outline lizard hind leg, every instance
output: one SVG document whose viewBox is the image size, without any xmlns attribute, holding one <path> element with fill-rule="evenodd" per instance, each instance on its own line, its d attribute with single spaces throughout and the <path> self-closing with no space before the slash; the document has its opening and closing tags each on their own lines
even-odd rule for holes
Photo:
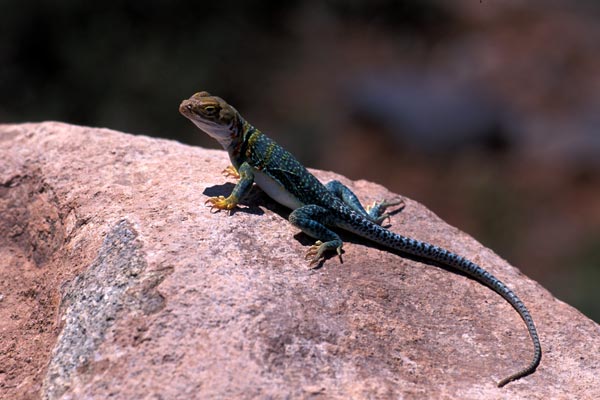
<svg viewBox="0 0 600 400">
<path fill-rule="evenodd" d="M 403 201 L 401 199 L 387 200 L 376 202 L 365 208 L 360 202 L 357 196 L 346 186 L 336 180 L 334 180 L 329 182 L 325 185 L 328 190 L 353 210 L 370 221 L 380 225 L 385 219 L 389 218 L 390 214 L 385 213 L 386 209 L 395 205 L 403 205 Z"/>
<path fill-rule="evenodd" d="M 343 243 L 339 236 L 328 228 L 326 226 L 330 217 L 330 211 L 322 207 L 314 205 L 307 205 L 296 209 L 290 214 L 289 219 L 290 223 L 302 230 L 306 234 L 316 239 L 315 243 L 308 251 L 305 258 L 309 260 L 309 265 L 313 266 L 323 260 L 326 252 L 335 250 L 341 259 L 341 254 Z"/>
<path fill-rule="evenodd" d="M 404 208 L 404 201 L 401 199 L 395 199 L 393 200 L 384 200 L 379 202 L 375 202 L 372 204 L 367 206 L 366 210 L 369 215 L 371 220 L 377 224 L 381 225 L 385 219 L 390 218 L 390 213 L 385 213 L 386 209 L 392 206 L 399 205 L 402 207 L 400 209 Z"/>
</svg>

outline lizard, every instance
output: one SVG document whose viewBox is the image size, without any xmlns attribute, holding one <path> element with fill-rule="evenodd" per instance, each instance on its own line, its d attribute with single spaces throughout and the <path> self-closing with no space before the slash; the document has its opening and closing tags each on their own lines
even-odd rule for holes
<svg viewBox="0 0 600 400">
<path fill-rule="evenodd" d="M 508 383 L 533 373 L 541 362 L 542 350 L 539 336 L 531 314 L 519 297 L 501 281 L 477 264 L 442 247 L 394 233 L 380 225 L 390 215 L 385 212 L 388 207 L 400 204 L 400 201 L 381 201 L 368 208 L 363 207 L 355 194 L 338 180 L 323 184 L 287 151 L 244 119 L 236 109 L 221 98 L 201 90 L 182 102 L 179 107 L 180 113 L 211 137 L 217 140 L 228 153 L 232 165 L 223 171 L 227 175 L 233 176 L 239 179 L 229 196 L 210 197 L 206 202 L 212 210 L 233 210 L 255 183 L 275 201 L 292 210 L 288 218 L 291 224 L 316 240 L 305 255 L 311 266 L 319 264 L 325 259 L 325 254 L 334 251 L 341 257 L 343 242 L 331 228 L 345 230 L 390 249 L 415 256 L 454 268 L 493 290 L 507 301 L 518 313 L 525 323 L 533 346 L 533 357 L 528 365 L 498 382 L 497 387 L 503 387 Z"/>
</svg>

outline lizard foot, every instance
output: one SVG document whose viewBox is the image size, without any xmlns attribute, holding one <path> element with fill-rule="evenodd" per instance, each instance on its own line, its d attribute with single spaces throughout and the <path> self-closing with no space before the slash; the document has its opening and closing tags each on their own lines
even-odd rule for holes
<svg viewBox="0 0 600 400">
<path fill-rule="evenodd" d="M 368 214 L 372 217 L 377 224 L 381 225 L 386 219 L 390 219 L 390 213 L 385 213 L 386 209 L 392 206 L 400 205 L 400 209 L 404 208 L 405 204 L 403 199 L 400 198 L 392 200 L 385 200 L 378 202 L 373 202 L 373 204 L 366 206 L 366 210 Z"/>
<path fill-rule="evenodd" d="M 322 241 L 318 240 L 311 246 L 305 256 L 305 259 L 309 260 L 309 266 L 311 268 L 317 264 L 324 258 L 323 254 L 327 251 L 334 248 L 340 258 L 340 261 L 342 261 L 341 254 L 342 256 L 342 244 L 336 241 L 332 241 L 323 243 Z"/>
<path fill-rule="evenodd" d="M 235 179 L 240 179 L 240 176 L 238 172 L 234 166 L 232 165 L 230 165 L 222 171 L 222 174 L 226 177 L 232 177 Z"/>
<path fill-rule="evenodd" d="M 218 212 L 221 210 L 231 210 L 236 207 L 237 203 L 234 199 L 230 196 L 226 198 L 223 196 L 219 196 L 217 197 L 212 197 L 206 200 L 205 205 L 210 205 L 210 212 Z"/>
</svg>

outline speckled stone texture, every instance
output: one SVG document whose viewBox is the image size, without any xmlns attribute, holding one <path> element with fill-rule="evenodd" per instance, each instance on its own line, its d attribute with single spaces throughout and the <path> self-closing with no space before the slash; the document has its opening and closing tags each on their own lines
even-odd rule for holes
<svg viewBox="0 0 600 400">
<path fill-rule="evenodd" d="M 223 398 L 303 398 L 326 399 L 398 398 L 493 399 L 593 399 L 600 394 L 600 327 L 464 233 L 448 225 L 417 202 L 405 198 L 406 208 L 391 217 L 391 229 L 447 248 L 474 260 L 506 283 L 526 302 L 537 324 L 545 353 L 537 373 L 498 389 L 496 381 L 529 363 L 532 350 L 527 332 L 517 313 L 495 292 L 462 275 L 395 254 L 346 233 L 343 262 L 332 256 L 319 269 L 309 270 L 304 255 L 312 241 L 286 222 L 288 212 L 255 188 L 236 213 L 211 213 L 203 204 L 207 196 L 228 195 L 234 184 L 219 173 L 229 164 L 226 153 L 112 131 L 51 122 L 0 126 L 0 399 L 154 398 L 163 399 Z M 322 181 L 338 179 L 353 188 L 365 203 L 398 196 L 371 182 L 348 180 L 333 173 L 314 171 Z"/>
</svg>

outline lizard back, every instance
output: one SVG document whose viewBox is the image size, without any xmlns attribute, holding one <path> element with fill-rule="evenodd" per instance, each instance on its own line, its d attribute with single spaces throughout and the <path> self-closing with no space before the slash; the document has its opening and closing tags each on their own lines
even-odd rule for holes
<svg viewBox="0 0 600 400">
<path fill-rule="evenodd" d="M 290 153 L 256 128 L 250 126 L 247 130 L 236 159 L 231 161 L 241 165 L 246 160 L 254 169 L 255 181 L 270 197 L 293 210 L 303 205 L 310 204 L 328 206 L 337 200 L 317 178 L 313 175 Z"/>
</svg>

